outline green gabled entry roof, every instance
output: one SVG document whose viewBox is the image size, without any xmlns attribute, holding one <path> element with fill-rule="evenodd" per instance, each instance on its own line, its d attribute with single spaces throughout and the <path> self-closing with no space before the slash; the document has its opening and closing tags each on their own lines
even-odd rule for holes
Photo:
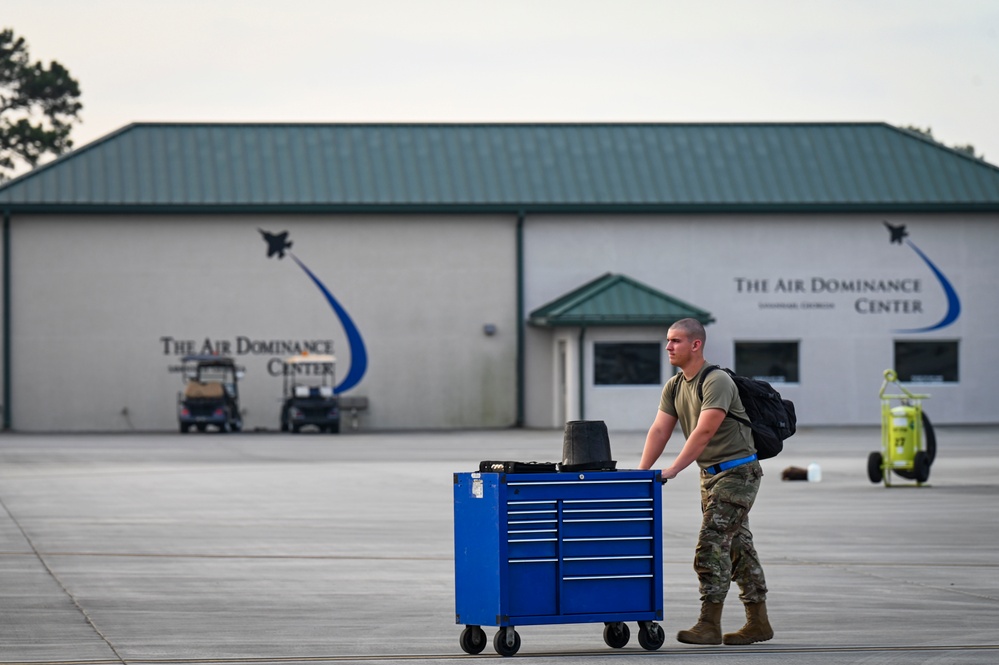
<svg viewBox="0 0 999 665">
<path fill-rule="evenodd" d="M 714 319 L 709 312 L 700 309 L 623 275 L 607 273 L 600 277 L 531 312 L 528 321 L 531 325 L 547 327 L 610 326 L 668 326 L 681 318 L 694 318 L 704 324 L 713 323 Z"/>
</svg>

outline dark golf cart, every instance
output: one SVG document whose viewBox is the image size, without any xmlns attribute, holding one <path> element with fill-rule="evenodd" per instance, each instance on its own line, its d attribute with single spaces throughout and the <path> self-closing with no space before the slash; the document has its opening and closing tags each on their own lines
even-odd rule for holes
<svg viewBox="0 0 999 665">
<path fill-rule="evenodd" d="M 243 372 L 237 368 L 232 358 L 212 355 L 190 355 L 182 358 L 182 376 L 185 383 L 184 389 L 178 396 L 178 416 L 180 433 L 187 433 L 193 425 L 199 432 L 204 432 L 210 426 L 217 428 L 219 432 L 233 432 L 242 430 L 242 418 L 239 407 L 238 382 Z"/>
<path fill-rule="evenodd" d="M 335 356 L 304 354 L 286 358 L 283 362 L 283 404 L 281 414 L 281 432 L 291 431 L 297 433 L 304 427 L 315 427 L 321 432 L 339 433 L 340 427 L 339 398 L 334 394 L 335 372 Z"/>
</svg>

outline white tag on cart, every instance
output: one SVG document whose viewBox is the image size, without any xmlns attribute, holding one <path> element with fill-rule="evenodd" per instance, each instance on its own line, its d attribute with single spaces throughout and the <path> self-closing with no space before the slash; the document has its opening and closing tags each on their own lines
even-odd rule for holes
<svg viewBox="0 0 999 665">
<path fill-rule="evenodd" d="M 484 495 L 483 488 L 483 482 L 481 478 L 477 478 L 472 480 L 472 493 L 473 497 L 481 499 Z"/>
</svg>

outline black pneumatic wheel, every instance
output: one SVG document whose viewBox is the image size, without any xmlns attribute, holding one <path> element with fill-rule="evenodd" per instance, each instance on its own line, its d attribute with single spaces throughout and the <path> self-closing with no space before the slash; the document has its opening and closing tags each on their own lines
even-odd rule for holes
<svg viewBox="0 0 999 665">
<path fill-rule="evenodd" d="M 521 639 L 519 635 L 513 627 L 505 627 L 499 629 L 495 635 L 493 641 L 493 645 L 496 652 L 502 656 L 506 657 L 515 655 L 519 651 L 521 644 Z M 507 643 L 507 632 L 512 633 L 513 641 L 512 645 Z"/>
<path fill-rule="evenodd" d="M 930 463 L 928 454 L 924 451 L 920 451 L 916 453 L 913 462 L 913 475 L 915 480 L 920 483 L 925 483 L 928 479 L 930 471 Z"/>
<path fill-rule="evenodd" d="M 936 442 L 934 429 L 930 421 L 925 412 L 921 412 L 923 432 L 925 441 L 925 448 L 928 460 L 930 466 L 935 461 L 936 451 Z"/>
<path fill-rule="evenodd" d="M 484 649 L 488 641 L 485 633 L 480 626 L 469 625 L 465 627 L 460 636 L 459 642 L 462 649 L 465 653 L 472 655 L 481 653 Z"/>
<path fill-rule="evenodd" d="M 630 639 L 630 629 L 626 623 L 620 622 L 607 622 L 603 632 L 603 638 L 606 644 L 612 648 L 619 649 L 627 645 Z"/>
<path fill-rule="evenodd" d="M 933 427 L 925 412 L 921 412 L 922 426 L 922 450 L 918 451 L 914 457 L 911 470 L 899 469 L 895 470 L 896 474 L 909 480 L 915 480 L 921 483 L 927 481 L 929 474 L 929 468 L 936 456 L 936 441 Z"/>
<path fill-rule="evenodd" d="M 665 643 L 665 634 L 662 626 L 654 622 L 649 623 L 641 623 L 638 638 L 639 643 L 643 649 L 651 651 L 657 650 Z"/>
<path fill-rule="evenodd" d="M 869 479 L 871 482 L 876 484 L 882 482 L 883 478 L 882 463 L 883 465 L 883 455 L 879 452 L 871 452 L 868 458 L 867 470 Z"/>
</svg>

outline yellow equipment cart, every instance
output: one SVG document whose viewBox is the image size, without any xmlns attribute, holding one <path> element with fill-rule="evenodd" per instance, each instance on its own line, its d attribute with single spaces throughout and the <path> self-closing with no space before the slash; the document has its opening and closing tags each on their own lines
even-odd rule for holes
<svg viewBox="0 0 999 665">
<path fill-rule="evenodd" d="M 882 452 L 872 452 L 868 459 L 868 475 L 872 483 L 884 482 L 886 487 L 890 487 L 893 474 L 909 480 L 915 480 L 918 487 L 927 481 L 936 452 L 935 434 L 931 423 L 922 408 L 921 401 L 931 395 L 912 393 L 900 384 L 896 372 L 888 368 L 884 373 L 884 378 L 879 394 L 882 405 L 881 430 L 882 434 Z M 896 394 L 885 394 L 889 385 L 895 385 L 900 392 Z M 894 400 L 898 405 L 892 406 Z"/>
</svg>

